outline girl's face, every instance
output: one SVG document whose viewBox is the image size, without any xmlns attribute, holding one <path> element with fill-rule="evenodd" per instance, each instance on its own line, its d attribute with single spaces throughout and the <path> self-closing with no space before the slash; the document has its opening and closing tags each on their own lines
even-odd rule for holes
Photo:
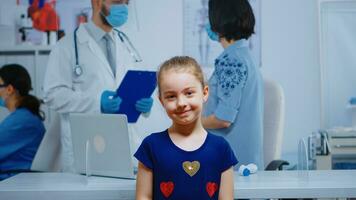
<svg viewBox="0 0 356 200">
<path fill-rule="evenodd" d="M 161 103 L 165 109 L 168 115 L 172 120 L 175 124 L 185 125 L 196 122 L 196 120 L 200 120 L 203 103 L 207 101 L 208 95 L 208 88 L 206 85 L 203 89 L 201 84 L 195 76 L 188 72 L 178 72 L 171 70 L 163 72 L 160 82 L 160 91 L 159 98 Z"/>
</svg>

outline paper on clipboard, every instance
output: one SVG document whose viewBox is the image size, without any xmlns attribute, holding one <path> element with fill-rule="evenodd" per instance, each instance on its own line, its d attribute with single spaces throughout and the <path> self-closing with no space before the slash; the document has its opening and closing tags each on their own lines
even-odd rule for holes
<svg viewBox="0 0 356 200">
<path fill-rule="evenodd" d="M 148 71 L 128 70 L 116 92 L 117 94 L 122 100 L 118 114 L 123 114 L 127 115 L 128 123 L 135 123 L 138 119 L 141 113 L 136 110 L 135 104 L 139 99 L 152 97 L 151 96 L 156 87 L 156 71 Z"/>
</svg>

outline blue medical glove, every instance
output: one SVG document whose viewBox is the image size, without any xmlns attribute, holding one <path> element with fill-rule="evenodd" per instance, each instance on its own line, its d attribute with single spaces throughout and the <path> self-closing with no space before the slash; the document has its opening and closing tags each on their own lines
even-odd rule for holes
<svg viewBox="0 0 356 200">
<path fill-rule="evenodd" d="M 217 41 L 219 41 L 219 37 L 217 33 L 213 32 L 211 29 L 210 23 L 209 23 L 205 25 L 205 29 L 208 35 L 211 40 L 219 42 Z"/>
<path fill-rule="evenodd" d="M 107 90 L 103 92 L 101 96 L 101 112 L 104 113 L 115 113 L 119 110 L 122 100 L 119 96 L 115 96 L 116 94 L 117 93 L 113 91 L 109 91 Z"/>
<path fill-rule="evenodd" d="M 136 110 L 142 113 L 146 113 L 150 112 L 151 109 L 153 104 L 153 100 L 150 96 L 150 98 L 143 98 L 137 101 L 135 105 Z"/>
</svg>

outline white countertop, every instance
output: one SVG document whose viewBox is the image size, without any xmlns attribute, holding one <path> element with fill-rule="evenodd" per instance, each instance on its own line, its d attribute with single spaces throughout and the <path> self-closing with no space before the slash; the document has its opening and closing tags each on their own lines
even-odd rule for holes
<svg viewBox="0 0 356 200">
<path fill-rule="evenodd" d="M 356 170 L 332 170 L 328 171 L 262 171 L 244 178 L 235 174 L 235 198 L 335 198 L 356 197 Z M 53 200 L 60 199 L 134 199 L 135 195 L 135 180 L 129 180 L 112 178 L 96 177 L 89 177 L 89 180 L 84 176 L 72 174 L 58 173 L 24 173 L 13 177 L 0 183 L 0 199 L 49 199 Z"/>
</svg>

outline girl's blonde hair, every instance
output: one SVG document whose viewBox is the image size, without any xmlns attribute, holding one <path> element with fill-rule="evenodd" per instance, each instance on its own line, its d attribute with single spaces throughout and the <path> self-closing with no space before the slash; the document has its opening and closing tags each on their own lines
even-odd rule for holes
<svg viewBox="0 0 356 200">
<path fill-rule="evenodd" d="M 176 72 L 187 72 L 195 76 L 202 86 L 203 89 L 205 85 L 204 78 L 204 76 L 202 70 L 200 66 L 195 59 L 188 56 L 175 56 L 166 61 L 161 64 L 157 73 L 158 91 L 160 96 L 160 85 L 162 77 L 164 72 L 172 70 Z"/>
</svg>

